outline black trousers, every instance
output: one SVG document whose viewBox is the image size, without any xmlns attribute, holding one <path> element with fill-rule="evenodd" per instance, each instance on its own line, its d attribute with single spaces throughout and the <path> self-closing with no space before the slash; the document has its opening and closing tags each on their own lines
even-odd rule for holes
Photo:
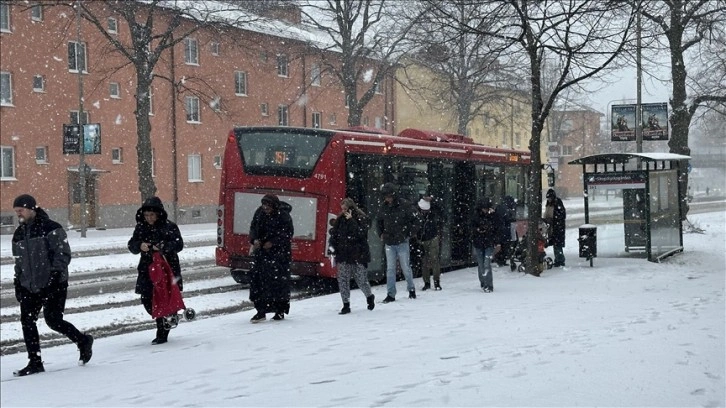
<svg viewBox="0 0 726 408">
<path fill-rule="evenodd" d="M 159 318 L 155 319 L 157 330 L 157 337 L 161 337 L 166 338 L 170 330 L 164 328 L 164 322 L 165 320 L 163 316 Z M 141 294 L 141 300 L 142 304 L 149 315 L 152 315 L 152 294 L 147 295 Z"/>
<path fill-rule="evenodd" d="M 68 284 L 64 282 L 38 293 L 33 293 L 25 289 L 21 289 L 22 295 L 20 302 L 21 319 L 21 325 L 27 352 L 30 359 L 39 359 L 40 355 L 40 342 L 38 329 L 36 323 L 42 307 L 45 321 L 49 328 L 66 336 L 73 342 L 77 344 L 85 338 L 84 334 L 79 331 L 75 326 L 64 320 L 64 313 Z"/>
</svg>

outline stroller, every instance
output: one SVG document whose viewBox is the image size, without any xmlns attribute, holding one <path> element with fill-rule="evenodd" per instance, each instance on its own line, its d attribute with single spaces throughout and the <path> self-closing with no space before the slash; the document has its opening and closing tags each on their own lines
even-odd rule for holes
<svg viewBox="0 0 726 408">
<path fill-rule="evenodd" d="M 545 248 L 549 233 L 549 225 L 541 220 L 537 232 L 537 239 L 538 263 L 534 269 L 534 273 L 537 277 L 543 270 L 552 268 L 554 263 L 552 258 L 546 255 Z M 510 258 L 510 266 L 512 273 L 516 270 L 524 273 L 527 269 L 526 261 L 527 255 L 527 243 L 526 234 L 517 238 L 517 242 L 512 252 Z"/>
</svg>

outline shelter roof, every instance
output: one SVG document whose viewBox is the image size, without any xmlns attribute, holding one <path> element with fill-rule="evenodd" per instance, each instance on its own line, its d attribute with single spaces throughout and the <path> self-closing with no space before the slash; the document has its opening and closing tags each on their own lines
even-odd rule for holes
<svg viewBox="0 0 726 408">
<path fill-rule="evenodd" d="M 571 161 L 567 164 L 592 164 L 615 163 L 624 163 L 629 161 L 634 158 L 639 158 L 645 161 L 659 161 L 682 160 L 688 160 L 692 158 L 690 156 L 668 153 L 650 152 L 652 153 L 608 153 L 598 154 L 582 157 Z"/>
</svg>

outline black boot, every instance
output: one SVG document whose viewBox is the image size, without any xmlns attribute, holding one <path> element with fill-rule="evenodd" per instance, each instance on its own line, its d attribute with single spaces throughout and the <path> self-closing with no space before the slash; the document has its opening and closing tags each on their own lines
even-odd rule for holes
<svg viewBox="0 0 726 408">
<path fill-rule="evenodd" d="M 266 314 L 264 313 L 258 312 L 250 319 L 251 323 L 258 323 L 266 320 Z"/>
<path fill-rule="evenodd" d="M 425 291 L 431 288 L 431 286 L 429 282 L 428 281 L 424 283 L 424 285 L 421 290 L 424 291 Z"/>
<path fill-rule="evenodd" d="M 409 298 L 412 299 L 416 299 L 416 295 L 415 290 L 410 290 L 409 293 Z"/>
<path fill-rule="evenodd" d="M 18 370 L 13 373 L 15 377 L 20 377 L 34 374 L 44 372 L 44 367 L 40 357 L 36 358 L 32 358 L 29 362 L 27 366 L 22 369 Z"/>
<path fill-rule="evenodd" d="M 367 300 L 367 306 L 368 310 L 373 310 L 375 306 L 374 300 L 375 302 L 375 296 L 372 294 L 366 298 Z"/>
<path fill-rule="evenodd" d="M 434 287 L 436 291 L 442 290 L 442 286 L 441 288 L 440 283 L 438 280 L 434 280 Z"/>
<path fill-rule="evenodd" d="M 343 307 L 339 313 L 341 315 L 347 314 L 351 312 L 350 305 L 350 303 L 348 302 L 344 302 L 343 305 Z"/>
<path fill-rule="evenodd" d="M 168 340 L 169 330 L 167 330 L 163 328 L 157 328 L 156 338 L 150 343 L 153 345 L 157 345 L 166 343 Z"/>
<path fill-rule="evenodd" d="M 85 365 L 92 357 L 92 347 L 94 340 L 93 336 L 89 334 L 86 334 L 83 339 L 78 343 L 78 347 L 80 354 L 79 361 L 79 365 Z"/>
</svg>

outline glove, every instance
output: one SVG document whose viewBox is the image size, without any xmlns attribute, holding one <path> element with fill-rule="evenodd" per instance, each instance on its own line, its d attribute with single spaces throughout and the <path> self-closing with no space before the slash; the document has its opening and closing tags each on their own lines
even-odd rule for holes
<svg viewBox="0 0 726 408">
<path fill-rule="evenodd" d="M 16 277 L 14 280 L 15 296 L 17 301 L 20 302 L 23 296 L 22 295 L 22 288 L 18 279 Z"/>
<path fill-rule="evenodd" d="M 50 276 L 50 278 L 47 285 L 47 288 L 53 288 L 58 285 L 60 281 L 61 273 L 60 271 L 51 271 Z"/>
</svg>

